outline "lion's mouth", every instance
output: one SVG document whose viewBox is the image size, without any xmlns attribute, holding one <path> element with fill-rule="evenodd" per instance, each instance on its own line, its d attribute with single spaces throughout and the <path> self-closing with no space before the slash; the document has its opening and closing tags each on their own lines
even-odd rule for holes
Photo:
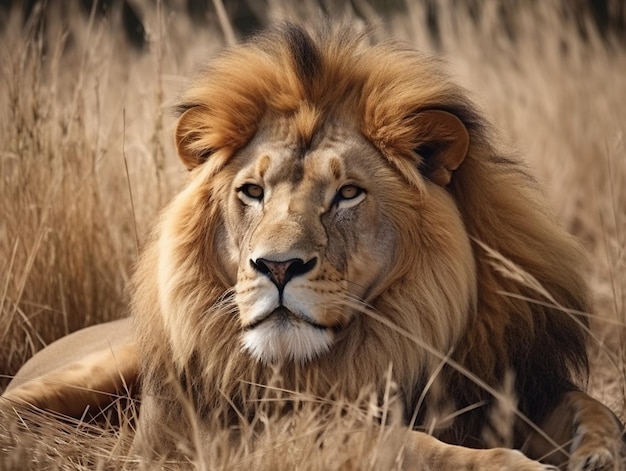
<svg viewBox="0 0 626 471">
<path fill-rule="evenodd" d="M 257 319 L 243 328 L 247 331 L 250 331 L 267 322 L 273 322 L 276 328 L 288 328 L 298 324 L 307 324 L 312 327 L 319 330 L 332 330 L 332 327 L 323 325 L 316 322 L 306 315 L 301 314 L 297 314 L 291 311 L 284 306 L 280 306 L 267 314 Z"/>
<path fill-rule="evenodd" d="M 302 314 L 294 312 L 281 305 L 267 314 L 261 315 L 251 323 L 243 327 L 242 343 L 244 348 L 257 360 L 267 364 L 285 361 L 293 361 L 304 363 L 328 351 L 335 340 L 336 332 L 334 327 L 321 324 Z"/>
</svg>

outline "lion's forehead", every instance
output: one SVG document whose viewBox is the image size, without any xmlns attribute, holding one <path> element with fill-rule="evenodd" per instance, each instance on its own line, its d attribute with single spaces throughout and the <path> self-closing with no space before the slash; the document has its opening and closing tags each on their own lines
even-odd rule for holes
<svg viewBox="0 0 626 471">
<path fill-rule="evenodd" d="M 259 138 L 254 140 L 246 151 L 247 161 L 240 173 L 246 176 L 254 176 L 268 186 L 276 186 L 287 183 L 293 186 L 300 186 L 304 182 L 312 189 L 319 190 L 324 187 L 333 187 L 350 178 L 367 180 L 371 175 L 371 169 L 383 162 L 375 148 L 359 133 L 335 126 L 326 126 L 312 137 L 310 142 L 303 143 L 280 134 L 276 135 L 266 131 Z"/>
</svg>

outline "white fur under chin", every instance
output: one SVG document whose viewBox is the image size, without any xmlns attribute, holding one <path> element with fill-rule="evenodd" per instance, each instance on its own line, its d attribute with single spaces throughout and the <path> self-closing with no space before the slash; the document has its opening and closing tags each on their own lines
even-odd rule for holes
<svg viewBox="0 0 626 471">
<path fill-rule="evenodd" d="M 328 351 L 333 341 L 333 334 L 329 331 L 318 329 L 305 323 L 296 323 L 289 326 L 278 326 L 270 320 L 243 334 L 243 347 L 259 361 L 267 364 L 278 363 L 288 360 L 303 363 L 307 362 Z"/>
</svg>

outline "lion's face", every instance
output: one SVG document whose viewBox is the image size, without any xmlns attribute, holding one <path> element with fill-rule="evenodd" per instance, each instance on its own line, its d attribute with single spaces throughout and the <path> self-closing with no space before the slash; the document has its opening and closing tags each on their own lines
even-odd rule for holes
<svg viewBox="0 0 626 471">
<path fill-rule="evenodd" d="M 368 299 L 391 265 L 396 241 L 392 226 L 381 209 L 384 199 L 374 181 L 380 181 L 383 173 L 392 171 L 384 167 L 380 153 L 356 132 L 329 125 L 319 132 L 304 152 L 286 122 L 275 122 L 259 133 L 256 138 L 233 158 L 231 164 L 235 169 L 226 210 L 229 245 L 227 263 L 235 281 L 235 298 L 243 330 L 243 344 L 248 351 L 264 363 L 285 360 L 306 361 L 328 350 L 335 338 L 350 321 L 354 311 L 351 306 Z"/>
<path fill-rule="evenodd" d="M 225 362 L 259 366 L 283 361 L 313 365 L 356 353 L 403 358 L 422 356 L 417 346 L 426 345 L 434 351 L 449 351 L 464 330 L 467 311 L 475 305 L 476 281 L 472 249 L 458 208 L 448 189 L 453 175 L 467 157 L 471 138 L 462 117 L 472 115 L 464 105 L 440 106 L 436 97 L 457 93 L 443 82 L 431 86 L 432 63 L 418 59 L 409 67 L 388 59 L 386 50 L 371 49 L 369 55 L 353 54 L 361 46 L 338 43 L 337 57 L 319 52 L 311 38 L 301 36 L 297 48 L 252 43 L 218 64 L 188 91 L 175 132 L 179 157 L 191 172 L 190 182 L 164 213 L 159 236 L 158 301 L 177 366 L 183 367 L 200 345 L 216 345 L 214 334 L 230 340 L 227 350 L 231 353 L 235 336 L 247 353 L 235 352 Z M 380 318 L 411 338 L 392 352 L 380 335 Z M 406 366 L 415 377 L 425 368 Z M 257 72 L 238 74 L 239 69 Z"/>
</svg>

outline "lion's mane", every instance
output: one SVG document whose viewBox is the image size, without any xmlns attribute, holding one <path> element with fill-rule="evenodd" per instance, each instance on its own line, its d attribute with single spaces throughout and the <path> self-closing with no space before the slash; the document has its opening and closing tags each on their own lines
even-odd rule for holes
<svg viewBox="0 0 626 471">
<path fill-rule="evenodd" d="M 446 364 L 441 373 L 445 397 L 455 409 L 470 408 L 440 435 L 457 443 L 476 445 L 493 397 L 475 378 L 500 391 L 507 372 L 513 372 L 520 411 L 535 421 L 565 391 L 573 387 L 577 374 L 586 374 L 585 318 L 571 314 L 587 310 L 587 288 L 580 274 L 584 259 L 578 244 L 557 225 L 545 207 L 536 183 L 519 161 L 495 148 L 489 129 L 465 93 L 444 74 L 439 63 L 394 42 L 369 45 L 365 35 L 326 29 L 310 32 L 287 23 L 221 53 L 182 97 L 176 138 L 180 157 L 190 170 L 189 185 L 167 206 L 141 259 L 134 280 L 134 314 L 141 352 L 145 402 L 172 399 L 178 390 L 186 390 L 200 416 L 229 401 L 243 414 L 253 411 L 255 403 L 246 401 L 256 393 L 253 385 L 268 382 L 273 369 L 253 360 L 240 346 L 240 328 L 232 299 L 233 276 L 220 261 L 226 249 L 223 206 L 233 175 L 224 167 L 233 154 L 251 140 L 265 115 L 294 115 L 304 144 L 324 120 L 336 115 L 349 120 L 398 171 L 398 178 L 410 182 L 411 193 L 394 195 L 397 200 L 420 200 L 427 190 L 424 175 L 428 168 L 428 149 L 420 145 L 428 126 L 417 118 L 421 110 L 443 110 L 458 116 L 470 135 L 468 155 L 446 188 L 456 207 L 449 211 L 459 217 L 471 239 L 476 286 L 442 286 L 450 300 L 475 290 L 475 299 L 461 316 L 450 312 L 450 304 L 423 303 L 431 282 L 453 280 L 452 274 L 439 272 L 436 261 L 417 262 L 435 241 L 418 237 L 423 218 L 399 212 L 391 218 L 401 223 L 398 262 L 372 305 L 375 312 L 399 328 L 389 329 L 374 318 L 363 315 L 359 328 L 338 348 L 307 365 L 282 365 L 284 387 L 354 398 L 365 385 L 382 388 L 390 363 L 409 419 L 438 359 L 414 346 L 416 337 L 436 346 L 451 344 L 445 354 L 465 372 Z M 495 268 L 492 250 L 517 266 L 552 295 L 553 301 L 529 302 L 540 297 L 529 285 Z M 180 408 L 169 403 L 146 413 L 164 416 L 147 422 L 168 421 L 167 415 L 180 414 Z M 418 413 L 421 418 L 429 409 L 428 398 Z M 431 365 L 414 374 L 416 364 Z"/>
</svg>

